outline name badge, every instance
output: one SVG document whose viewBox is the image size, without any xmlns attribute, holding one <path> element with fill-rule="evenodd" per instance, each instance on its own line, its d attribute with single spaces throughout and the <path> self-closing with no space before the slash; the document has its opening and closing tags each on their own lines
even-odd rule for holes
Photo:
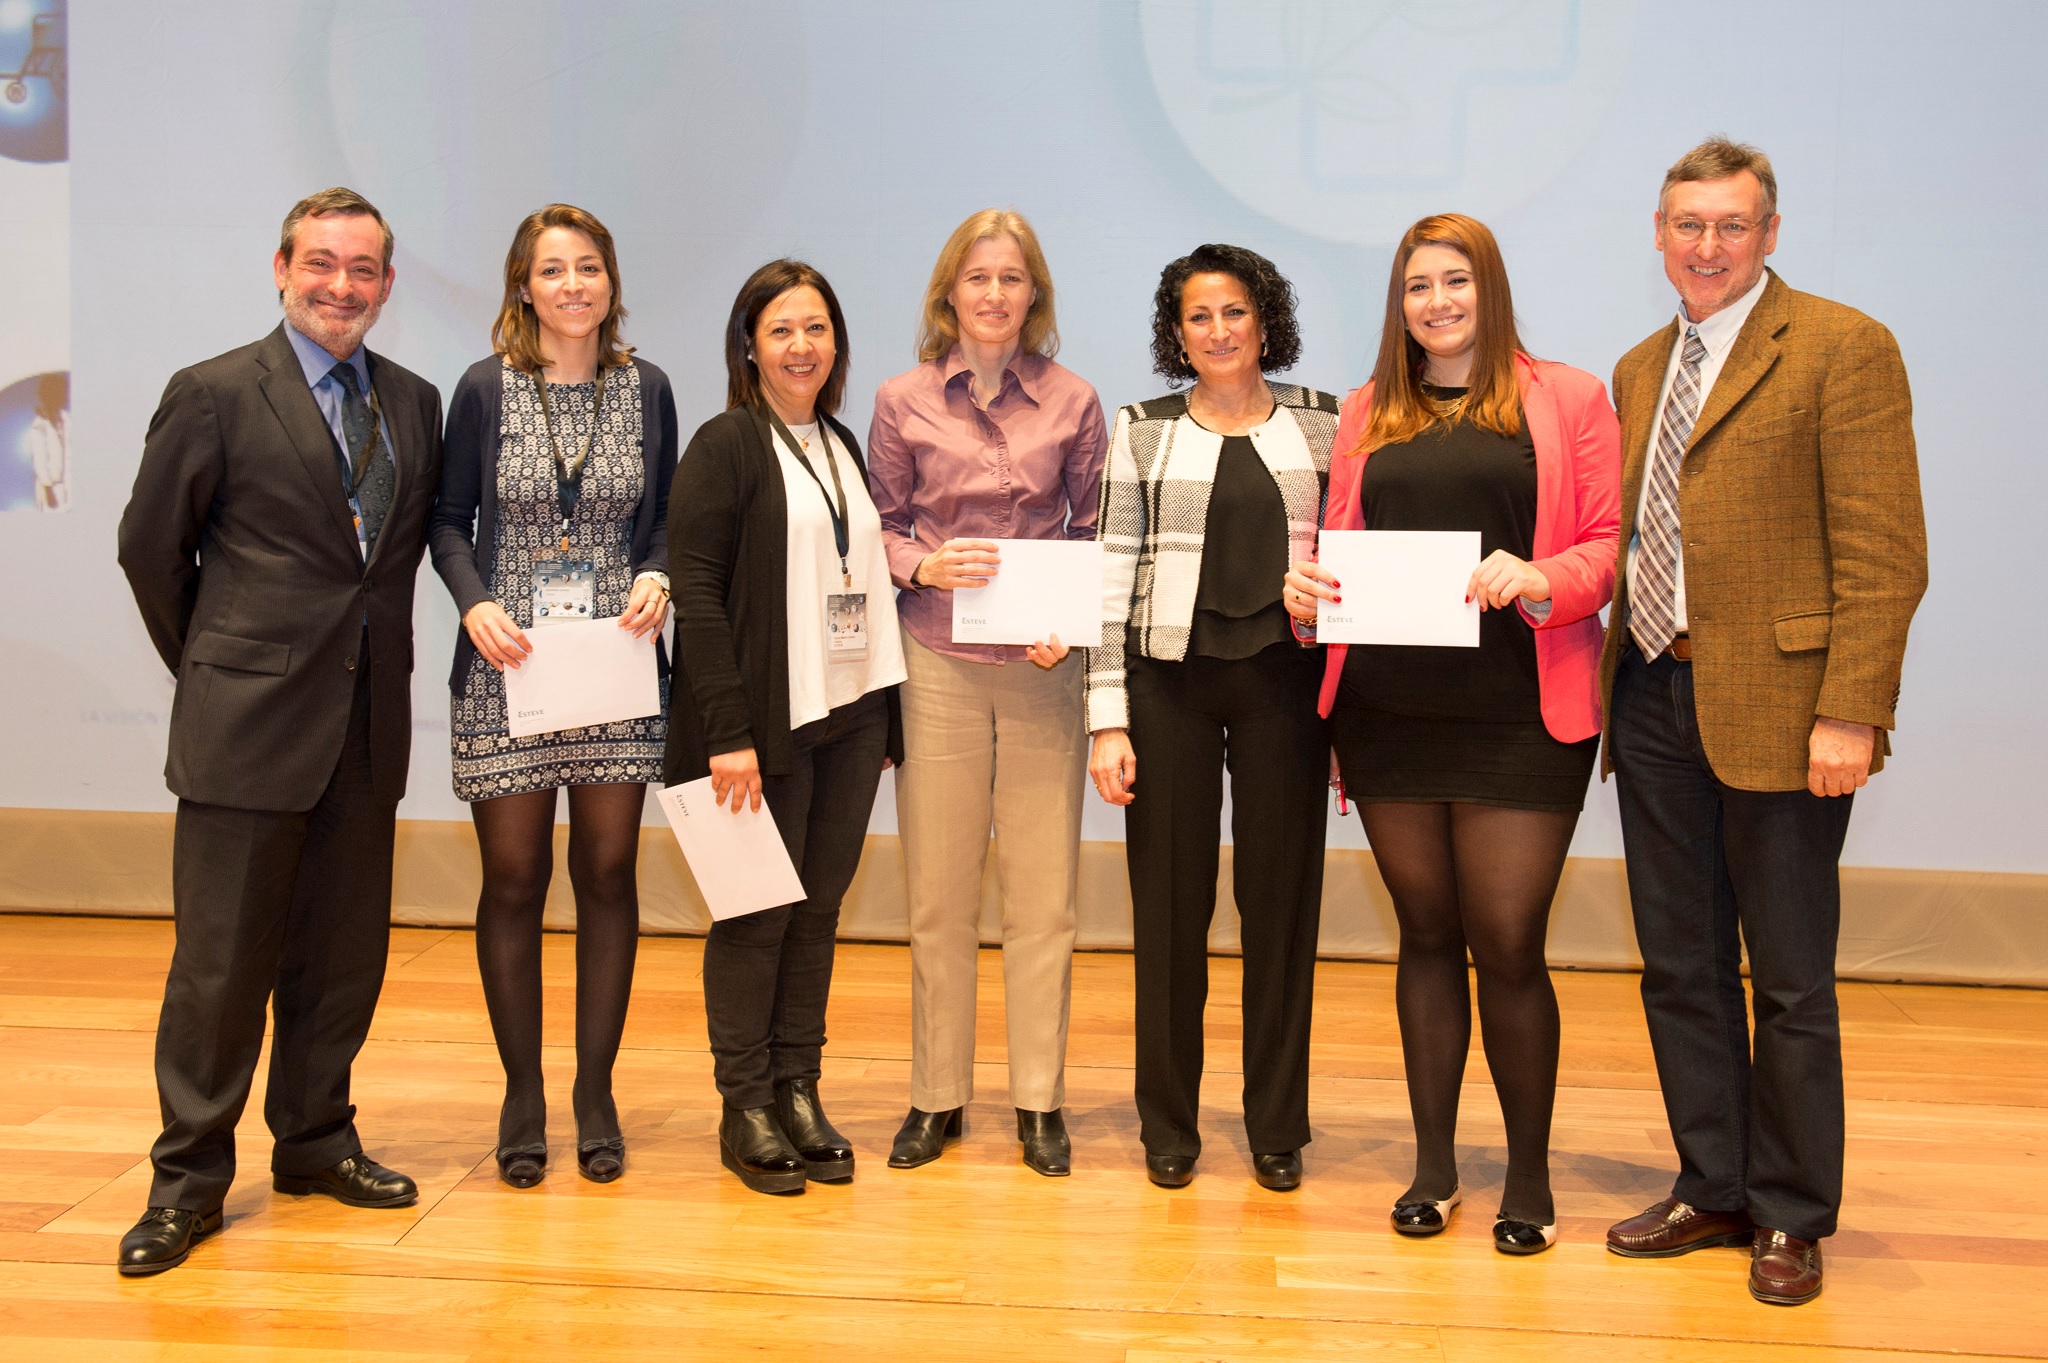
<svg viewBox="0 0 2048 1363">
<path fill-rule="evenodd" d="M 829 593 L 826 598 L 827 638 L 827 662 L 850 662 L 865 659 L 868 649 L 867 597 L 864 592 Z"/>
<path fill-rule="evenodd" d="M 586 620 L 595 617 L 595 577 L 593 561 L 550 560 L 535 562 L 532 591 L 533 618 L 536 623 L 546 620 Z"/>
</svg>

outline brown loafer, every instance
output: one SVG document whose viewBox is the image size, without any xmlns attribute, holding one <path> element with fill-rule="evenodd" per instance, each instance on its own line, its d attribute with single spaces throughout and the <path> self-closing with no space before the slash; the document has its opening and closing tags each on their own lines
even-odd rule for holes
<svg viewBox="0 0 2048 1363">
<path fill-rule="evenodd" d="M 1674 1198 L 1666 1198 L 1639 1214 L 1614 1224 L 1607 1233 L 1606 1246 L 1610 1252 L 1626 1257 L 1656 1258 L 1677 1256 L 1710 1247 L 1750 1244 L 1756 1230 L 1747 1212 L 1720 1212 L 1697 1209 Z"/>
<path fill-rule="evenodd" d="M 1822 1260 L 1819 1242 L 1792 1236 L 1784 1232 L 1759 1228 L 1756 1234 L 1748 1283 L 1750 1294 L 1760 1302 L 1781 1305 L 1799 1305 L 1811 1300 L 1822 1291 Z"/>
</svg>

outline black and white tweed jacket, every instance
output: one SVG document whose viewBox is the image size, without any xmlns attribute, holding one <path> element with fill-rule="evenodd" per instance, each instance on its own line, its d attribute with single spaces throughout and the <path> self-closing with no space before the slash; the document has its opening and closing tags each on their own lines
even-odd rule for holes
<svg viewBox="0 0 2048 1363">
<path fill-rule="evenodd" d="M 1106 547 L 1102 645 L 1089 651 L 1085 693 L 1089 731 L 1128 727 L 1127 648 L 1153 659 L 1181 662 L 1186 656 L 1200 574 L 1209 503 L 1223 438 L 1190 419 L 1186 394 L 1173 394 L 1119 410 L 1101 485 L 1098 537 Z M 1288 520 L 1290 561 L 1312 557 L 1323 508 L 1339 406 L 1336 395 L 1292 385 L 1271 384 L 1277 408 L 1271 418 L 1248 433 L 1283 495 Z"/>
</svg>

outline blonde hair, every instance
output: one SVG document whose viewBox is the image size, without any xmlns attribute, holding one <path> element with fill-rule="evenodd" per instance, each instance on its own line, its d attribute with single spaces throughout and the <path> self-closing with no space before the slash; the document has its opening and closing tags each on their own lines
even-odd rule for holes
<svg viewBox="0 0 2048 1363">
<path fill-rule="evenodd" d="M 920 362 L 943 358 L 959 340 L 959 323 L 949 298 L 965 259 L 977 242 L 1002 235 L 1016 239 L 1033 283 L 1034 295 L 1019 337 L 1020 351 L 1050 358 L 1057 353 L 1059 342 L 1054 316 L 1054 287 L 1037 236 L 1025 217 L 1011 210 L 990 208 L 971 215 L 954 230 L 938 256 L 926 292 L 917 337 L 917 349 Z"/>
<path fill-rule="evenodd" d="M 619 336 L 626 312 L 612 235 L 595 216 L 577 206 L 554 203 L 533 212 L 520 222 L 505 261 L 503 300 L 492 330 L 493 348 L 517 370 L 539 376 L 546 366 L 539 347 L 539 323 L 533 304 L 522 297 L 533 268 L 539 237 L 552 227 L 578 231 L 592 241 L 603 263 L 611 288 L 610 310 L 598 329 L 598 367 L 614 368 L 626 363 L 634 348 L 623 343 Z"/>
<path fill-rule="evenodd" d="M 1680 183 L 1725 179 L 1746 170 L 1752 173 L 1759 182 L 1762 198 L 1762 217 L 1766 221 L 1776 213 L 1777 184 L 1771 161 L 1765 153 L 1753 145 L 1737 143 L 1723 135 L 1715 135 L 1684 154 L 1666 173 L 1659 195 L 1659 212 L 1663 211 L 1671 188 Z"/>
<path fill-rule="evenodd" d="M 1512 299 L 1504 262 L 1493 234 L 1483 223 L 1462 214 L 1437 214 L 1418 221 L 1402 236 L 1392 264 L 1369 419 L 1354 454 L 1410 440 L 1446 420 L 1421 390 L 1428 355 L 1409 332 L 1403 303 L 1408 262 L 1416 250 L 1433 244 L 1456 250 L 1470 262 L 1478 313 L 1477 334 L 1468 394 L 1461 413 L 1477 428 L 1512 437 L 1522 431 L 1522 413 L 1515 371 L 1516 355 L 1525 353 L 1516 329 Z"/>
</svg>

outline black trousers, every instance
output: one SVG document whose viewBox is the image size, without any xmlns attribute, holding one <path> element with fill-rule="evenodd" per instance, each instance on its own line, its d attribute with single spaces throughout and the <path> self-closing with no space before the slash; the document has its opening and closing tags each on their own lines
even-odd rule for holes
<svg viewBox="0 0 2048 1363">
<path fill-rule="evenodd" d="M 840 903 L 857 870 L 886 754 L 888 719 L 883 692 L 873 692 L 793 731 L 796 767 L 789 775 L 763 777 L 763 794 L 808 896 L 798 903 L 712 923 L 704 951 L 703 984 L 715 1082 L 727 1107 L 742 1109 L 770 1106 L 777 1082 L 819 1078 Z"/>
<path fill-rule="evenodd" d="M 1715 779 L 1698 735 L 1691 664 L 1667 658 L 1649 662 L 1631 645 L 1618 673 L 1612 705 L 1611 737 L 1634 921 L 1644 965 L 1641 993 L 1680 1169 L 1672 1195 L 1704 1210 L 1748 1211 L 1758 1224 L 1806 1239 L 1834 1234 L 1841 1197 L 1845 1117 L 1835 969 L 1840 910 L 1838 865 L 1854 798 L 1737 790 Z M 1754 1011 L 1753 1040 L 1740 970 L 1746 943 Z"/>
<path fill-rule="evenodd" d="M 350 1096 L 350 1068 L 366 1037 L 383 981 L 388 951 L 395 806 L 375 799 L 371 780 L 369 666 L 364 651 L 341 756 L 319 803 L 304 813 L 244 810 L 180 801 L 175 821 L 173 881 L 176 937 L 157 1034 L 155 1065 L 164 1130 L 150 1152 L 155 1171 L 149 1204 L 207 1212 L 221 1205 L 236 1172 L 234 1131 L 247 1102 L 264 1037 L 266 1000 L 275 1016 L 264 1114 L 274 1138 L 272 1172 L 295 1176 L 315 1173 L 361 1151 Z"/>
<path fill-rule="evenodd" d="M 1136 1093 L 1143 1146 L 1149 1155 L 1199 1155 L 1198 1104 L 1204 1061 L 1203 1015 L 1208 993 L 1207 938 L 1216 900 L 1223 773 L 1232 779 L 1235 899 L 1242 922 L 1243 1103 L 1248 1141 L 1255 1154 L 1295 1150 L 1310 1142 L 1307 1093 L 1310 1026 L 1323 871 L 1329 739 L 1315 702 L 1322 671 L 1321 652 L 1283 643 L 1242 661 L 1196 657 L 1177 664 L 1132 656 L 1129 667 L 1130 736 L 1137 762 L 1134 800 L 1126 809 L 1127 860 L 1134 910 Z"/>
</svg>

